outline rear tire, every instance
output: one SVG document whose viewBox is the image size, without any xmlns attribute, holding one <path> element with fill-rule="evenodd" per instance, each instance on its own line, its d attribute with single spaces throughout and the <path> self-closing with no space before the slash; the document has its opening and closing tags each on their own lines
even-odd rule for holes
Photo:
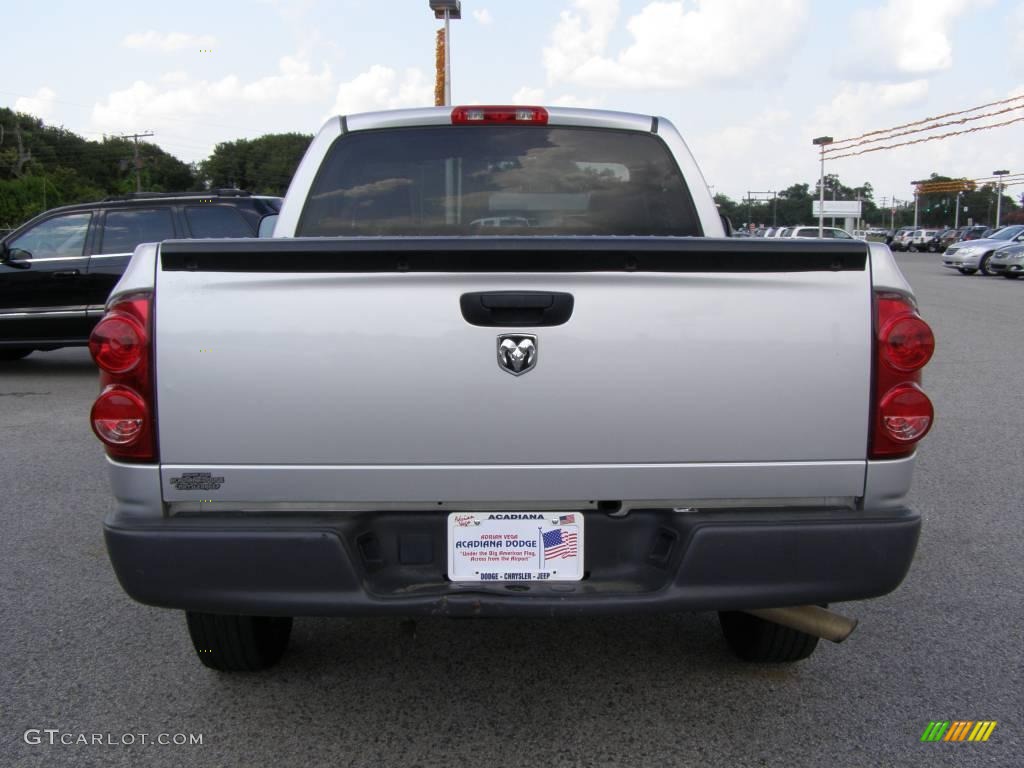
<svg viewBox="0 0 1024 768">
<path fill-rule="evenodd" d="M 734 654 L 744 661 L 767 663 L 790 663 L 808 658 L 814 651 L 818 643 L 817 637 L 760 618 L 744 612 L 724 611 L 719 613 L 720 624 L 726 640 Z"/>
<path fill-rule="evenodd" d="M 31 348 L 0 348 L 0 362 L 5 361 L 16 361 L 25 358 L 35 350 Z"/>
<path fill-rule="evenodd" d="M 280 660 L 287 648 L 293 623 L 292 617 L 262 617 L 225 615 L 191 612 L 186 612 L 188 630 L 198 657 L 205 666 L 222 672 L 243 671 L 259 671 L 272 666 Z"/>
</svg>

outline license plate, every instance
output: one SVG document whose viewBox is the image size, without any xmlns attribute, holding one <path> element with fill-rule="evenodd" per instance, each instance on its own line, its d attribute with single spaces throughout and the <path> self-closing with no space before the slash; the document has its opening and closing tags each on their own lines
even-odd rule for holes
<svg viewBox="0 0 1024 768">
<path fill-rule="evenodd" d="M 448 577 L 455 582 L 496 582 L 579 581 L 583 576 L 584 518 L 580 512 L 552 513 L 453 513 L 448 516 Z"/>
</svg>

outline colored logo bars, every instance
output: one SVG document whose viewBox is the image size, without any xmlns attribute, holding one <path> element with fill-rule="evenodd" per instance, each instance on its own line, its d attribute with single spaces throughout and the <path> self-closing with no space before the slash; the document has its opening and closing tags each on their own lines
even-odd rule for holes
<svg viewBox="0 0 1024 768">
<path fill-rule="evenodd" d="M 920 738 L 920 742 L 934 742 L 943 741 L 958 742 L 967 741 L 978 742 L 987 741 L 997 725 L 997 721 L 930 721 Z"/>
</svg>

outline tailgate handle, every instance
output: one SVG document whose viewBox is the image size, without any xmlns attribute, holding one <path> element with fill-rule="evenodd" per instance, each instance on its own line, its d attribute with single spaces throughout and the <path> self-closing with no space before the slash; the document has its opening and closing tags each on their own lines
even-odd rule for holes
<svg viewBox="0 0 1024 768">
<path fill-rule="evenodd" d="M 561 325 L 568 321 L 573 311 L 574 299 L 572 294 L 560 292 L 524 291 L 467 292 L 460 297 L 460 306 L 464 319 L 472 325 L 503 327 L 526 326 L 539 327 Z"/>
</svg>

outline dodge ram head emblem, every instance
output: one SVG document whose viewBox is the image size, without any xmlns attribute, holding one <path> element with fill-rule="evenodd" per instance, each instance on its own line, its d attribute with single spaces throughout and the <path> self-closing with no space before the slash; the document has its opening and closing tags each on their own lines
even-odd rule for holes
<svg viewBox="0 0 1024 768">
<path fill-rule="evenodd" d="M 497 337 L 497 353 L 499 368 L 515 376 L 522 375 L 535 367 L 538 355 L 537 336 L 521 334 L 502 334 Z"/>
</svg>

